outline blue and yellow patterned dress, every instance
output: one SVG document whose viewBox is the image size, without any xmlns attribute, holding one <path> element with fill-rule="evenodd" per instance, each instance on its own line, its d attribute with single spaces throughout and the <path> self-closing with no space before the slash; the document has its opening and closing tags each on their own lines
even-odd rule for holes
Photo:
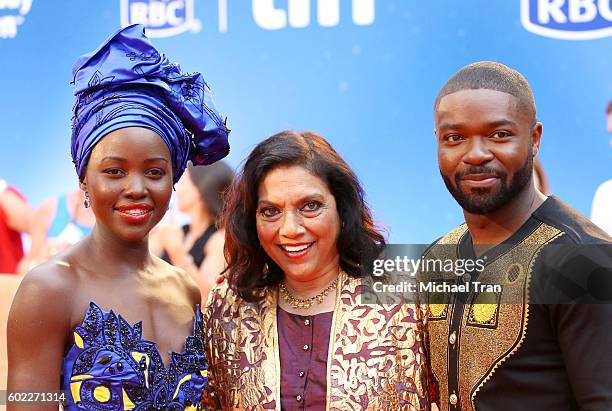
<svg viewBox="0 0 612 411">
<path fill-rule="evenodd" d="M 119 315 L 104 311 L 92 302 L 81 325 L 74 328 L 73 333 L 74 343 L 64 359 L 62 388 L 66 394 L 65 410 L 105 411 L 110 410 L 201 410 L 200 401 L 207 379 L 206 361 L 204 351 L 204 337 L 202 315 L 198 305 L 194 322 L 193 334 L 186 339 L 184 352 L 172 353 L 169 367 L 166 369 L 155 343 L 142 339 L 142 322 L 131 326 Z"/>
</svg>

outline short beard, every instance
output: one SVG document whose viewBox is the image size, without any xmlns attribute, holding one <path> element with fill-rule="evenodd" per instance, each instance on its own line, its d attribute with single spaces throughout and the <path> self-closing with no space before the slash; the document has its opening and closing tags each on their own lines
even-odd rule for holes
<svg viewBox="0 0 612 411">
<path fill-rule="evenodd" d="M 442 175 L 445 184 L 450 193 L 464 210 L 472 214 L 482 215 L 494 212 L 506 205 L 514 199 L 525 188 L 532 178 L 533 170 L 533 157 L 530 152 L 523 167 L 513 174 L 509 184 L 507 182 L 507 173 L 484 167 L 480 167 L 472 166 L 464 172 L 455 174 L 454 185 L 447 176 Z M 470 194 L 461 190 L 460 183 L 462 176 L 469 174 L 476 174 L 478 173 L 490 173 L 498 176 L 501 184 L 498 192 L 492 192 L 488 189 L 472 189 Z"/>
</svg>

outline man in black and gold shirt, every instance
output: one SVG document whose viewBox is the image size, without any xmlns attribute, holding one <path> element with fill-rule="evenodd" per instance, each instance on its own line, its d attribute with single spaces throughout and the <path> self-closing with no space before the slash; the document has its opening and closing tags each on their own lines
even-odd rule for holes
<svg viewBox="0 0 612 411">
<path fill-rule="evenodd" d="M 533 162 L 540 145 L 543 125 L 536 121 L 536 109 L 531 89 L 521 74 L 501 64 L 490 62 L 481 62 L 466 66 L 450 78 L 437 97 L 434 114 L 440 172 L 448 189 L 464 211 L 465 223 L 440 239 L 427 250 L 426 259 L 482 259 L 486 266 L 460 277 L 431 271 L 423 273 L 429 281 L 447 281 L 455 284 L 472 283 L 499 285 L 484 292 L 452 293 L 428 296 L 429 346 L 437 404 L 441 410 L 612 410 L 612 256 L 609 236 L 554 196 L 547 197 L 536 189 L 532 178 Z"/>
</svg>

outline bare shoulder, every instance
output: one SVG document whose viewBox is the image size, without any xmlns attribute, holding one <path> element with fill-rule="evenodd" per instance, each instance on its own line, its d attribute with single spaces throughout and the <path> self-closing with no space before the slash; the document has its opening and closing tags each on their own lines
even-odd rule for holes
<svg viewBox="0 0 612 411">
<path fill-rule="evenodd" d="M 201 304 L 201 296 L 199 287 L 187 272 L 181 268 L 174 266 L 163 260 L 157 257 L 155 257 L 156 264 L 161 273 L 160 273 L 163 277 L 168 279 L 172 284 L 176 286 L 187 295 L 193 306 L 197 304 Z"/>
<path fill-rule="evenodd" d="M 206 243 L 204 247 L 208 255 L 212 251 L 219 249 L 223 250 L 224 243 L 225 239 L 225 232 L 223 229 L 219 229 L 212 234 Z"/>
<path fill-rule="evenodd" d="M 0 203 L 4 204 L 7 203 L 12 203 L 27 204 L 27 203 L 24 198 L 11 189 L 8 189 L 1 193 L 0 198 Z"/>
<path fill-rule="evenodd" d="M 57 260 L 53 260 L 36 267 L 25 275 L 17 291 L 12 303 L 7 324 L 9 335 L 16 330 L 23 330 L 24 325 L 35 325 L 39 333 L 55 332 L 64 333 L 69 332 L 71 308 L 71 291 L 74 287 L 75 276 L 73 269 Z"/>
<path fill-rule="evenodd" d="M 28 297 L 27 305 L 35 305 L 39 304 L 48 307 L 49 301 L 53 301 L 53 306 L 60 305 L 67 303 L 70 299 L 70 292 L 74 287 L 74 282 L 76 278 L 74 271 L 67 262 L 56 258 L 46 262 L 34 268 L 26 274 L 19 287 L 15 299 Z"/>
<path fill-rule="evenodd" d="M 75 270 L 69 266 L 58 264 L 58 259 L 39 266 L 28 273 L 23 279 L 12 303 L 7 324 L 7 344 L 8 372 L 7 385 L 9 390 L 24 391 L 42 391 L 57 390 L 60 385 L 61 365 L 65 346 L 70 332 L 71 292 Z"/>
<path fill-rule="evenodd" d="M 58 204 L 58 199 L 54 197 L 49 198 L 45 199 L 35 212 L 35 216 L 41 218 L 47 218 L 54 215 L 56 211 Z"/>
<path fill-rule="evenodd" d="M 45 237 L 47 232 L 52 222 L 57 211 L 58 199 L 51 197 L 53 198 L 48 198 L 33 212 L 32 219 L 32 230 L 35 231 L 44 232 Z"/>
</svg>

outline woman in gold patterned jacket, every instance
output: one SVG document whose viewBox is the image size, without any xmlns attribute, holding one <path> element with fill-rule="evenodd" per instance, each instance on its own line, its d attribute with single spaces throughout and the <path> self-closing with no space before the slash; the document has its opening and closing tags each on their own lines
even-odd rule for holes
<svg viewBox="0 0 612 411">
<path fill-rule="evenodd" d="M 282 132 L 263 141 L 252 151 L 228 195 L 223 221 L 226 233 L 227 282 L 212 291 L 204 314 L 209 366 L 209 387 L 203 401 L 212 410 L 428 410 L 427 389 L 428 364 L 423 340 L 424 326 L 420 310 L 413 304 L 368 304 L 361 300 L 367 268 L 385 245 L 384 237 L 375 227 L 361 187 L 353 171 L 325 139 L 313 133 Z"/>
</svg>

